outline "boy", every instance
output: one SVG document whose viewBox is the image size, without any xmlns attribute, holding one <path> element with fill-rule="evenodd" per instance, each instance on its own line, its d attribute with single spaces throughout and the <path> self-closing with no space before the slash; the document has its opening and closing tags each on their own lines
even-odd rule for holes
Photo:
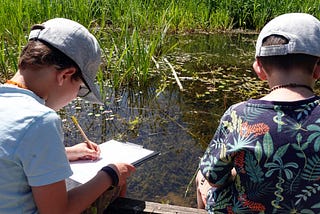
<svg viewBox="0 0 320 214">
<path fill-rule="evenodd" d="M 31 30 L 28 43 L 20 55 L 17 74 L 5 84 L 0 86 L 0 137 L 0 213 L 79 213 L 87 208 L 106 190 L 112 186 L 125 185 L 126 179 L 135 169 L 132 165 L 122 163 L 114 164 L 105 167 L 89 182 L 67 192 L 65 181 L 72 173 L 67 156 L 71 159 L 76 159 L 80 156 L 75 153 L 75 147 L 65 150 L 63 143 L 63 133 L 61 127 L 61 120 L 55 112 L 66 105 L 77 96 L 84 97 L 95 102 L 101 102 L 99 93 L 94 84 L 94 80 L 100 63 L 100 48 L 96 39 L 87 29 L 78 23 L 67 19 L 56 18 L 39 25 L 35 25 Z"/>
<path fill-rule="evenodd" d="M 268 23 L 260 33 L 256 45 L 256 58 L 253 67 L 260 80 L 267 80 L 270 88 L 269 93 L 260 99 L 253 99 L 231 106 L 222 117 L 220 124 L 210 144 L 200 162 L 200 170 L 197 178 L 199 203 L 199 207 L 205 207 L 209 213 L 320 213 L 319 193 L 320 189 L 320 158 L 319 154 L 320 146 L 320 98 L 314 94 L 313 88 L 320 75 L 319 59 L 320 55 L 320 21 L 311 15 L 302 13 L 289 13 L 277 17 Z"/>
</svg>

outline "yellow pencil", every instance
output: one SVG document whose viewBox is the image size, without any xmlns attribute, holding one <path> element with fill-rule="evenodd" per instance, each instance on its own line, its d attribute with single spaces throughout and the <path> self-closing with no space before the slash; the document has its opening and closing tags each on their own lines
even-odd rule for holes
<svg viewBox="0 0 320 214">
<path fill-rule="evenodd" d="M 77 127 L 80 132 L 84 138 L 87 144 L 88 148 L 93 149 L 94 149 L 94 147 L 91 143 L 91 142 L 88 138 L 79 124 L 76 118 L 77 117 L 71 116 L 71 118 L 74 123 Z"/>
</svg>

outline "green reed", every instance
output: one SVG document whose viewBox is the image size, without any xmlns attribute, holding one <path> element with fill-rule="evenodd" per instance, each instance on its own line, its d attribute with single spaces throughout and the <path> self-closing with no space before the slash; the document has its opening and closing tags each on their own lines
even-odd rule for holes
<svg viewBox="0 0 320 214">
<path fill-rule="evenodd" d="M 298 0 L 285 0 L 281 1 L 275 0 L 200 0 L 196 1 L 191 0 L 63 0 L 0 0 L 0 36 L 1 40 L 0 57 L 1 79 L 9 78 L 17 69 L 17 60 L 19 52 L 27 40 L 26 36 L 32 25 L 54 17 L 63 17 L 72 19 L 79 22 L 90 29 L 100 42 L 103 50 L 103 65 L 97 79 L 101 85 L 107 82 L 115 87 L 129 84 L 146 85 L 154 74 L 162 75 L 164 71 L 159 71 L 155 66 L 162 61 L 162 57 L 174 50 L 174 45 L 167 45 L 167 34 L 191 32 L 240 29 L 260 30 L 265 23 L 277 15 L 288 12 L 307 12 L 319 18 L 320 14 L 320 1 Z"/>
</svg>

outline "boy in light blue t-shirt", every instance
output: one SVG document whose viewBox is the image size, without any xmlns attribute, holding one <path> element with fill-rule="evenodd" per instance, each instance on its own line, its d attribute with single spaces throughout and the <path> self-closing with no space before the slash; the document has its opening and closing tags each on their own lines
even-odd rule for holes
<svg viewBox="0 0 320 214">
<path fill-rule="evenodd" d="M 18 70 L 14 77 L 0 87 L 0 213 L 55 213 L 59 214 L 66 213 L 80 213 L 88 207 L 105 191 L 112 186 L 124 186 L 127 178 L 135 169 L 131 164 L 117 163 L 103 167 L 92 180 L 67 192 L 65 180 L 72 174 L 69 164 L 69 160 L 74 160 L 89 155 L 89 158 L 95 159 L 99 154 L 99 147 L 94 143 L 94 149 L 90 150 L 84 143 L 65 149 L 63 143 L 63 135 L 61 121 L 56 112 L 78 96 L 93 102 L 101 103 L 99 92 L 93 83 L 100 63 L 100 48 L 96 39 L 87 29 L 78 23 L 64 18 L 56 18 L 32 27 L 27 45 L 22 51 L 19 59 Z"/>
</svg>

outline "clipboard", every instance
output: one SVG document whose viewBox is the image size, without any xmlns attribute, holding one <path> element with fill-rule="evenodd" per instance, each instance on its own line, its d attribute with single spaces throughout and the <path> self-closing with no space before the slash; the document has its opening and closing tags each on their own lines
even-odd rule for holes
<svg viewBox="0 0 320 214">
<path fill-rule="evenodd" d="M 132 162 L 131 164 L 136 167 L 139 166 L 145 162 L 152 159 L 158 155 L 160 155 L 160 152 L 154 152 L 144 157 L 139 160 Z"/>
<path fill-rule="evenodd" d="M 101 152 L 100 159 L 94 161 L 90 160 L 81 160 L 70 162 L 70 166 L 74 174 L 69 178 L 81 184 L 85 183 L 94 177 L 101 168 L 109 164 L 122 162 L 125 163 L 129 163 L 135 166 L 135 167 L 139 166 L 145 162 L 154 158 L 160 154 L 160 152 L 156 152 L 152 150 L 147 149 L 140 145 L 127 142 L 121 142 L 114 140 L 110 140 L 99 145 Z"/>
</svg>

